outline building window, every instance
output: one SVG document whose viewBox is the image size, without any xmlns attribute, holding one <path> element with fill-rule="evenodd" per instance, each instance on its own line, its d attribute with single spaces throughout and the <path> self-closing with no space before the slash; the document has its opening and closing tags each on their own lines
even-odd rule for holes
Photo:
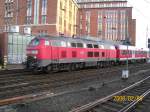
<svg viewBox="0 0 150 112">
<path fill-rule="evenodd" d="M 34 24 L 38 24 L 39 22 L 39 0 L 34 0 Z"/>
<path fill-rule="evenodd" d="M 42 15 L 47 15 L 47 0 L 42 0 Z"/>
<path fill-rule="evenodd" d="M 26 19 L 26 24 L 31 24 L 32 22 L 32 17 L 31 16 L 27 16 Z"/>
<path fill-rule="evenodd" d="M 9 2 L 5 2 L 5 18 L 12 18 L 13 17 L 14 3 L 15 2 L 7 1 Z"/>
<path fill-rule="evenodd" d="M 103 14 L 101 10 L 99 13 L 98 11 L 98 28 L 97 33 L 98 37 L 102 38 L 102 19 L 103 15 L 101 14 Z"/>
<path fill-rule="evenodd" d="M 22 35 L 15 33 L 11 34 L 8 34 L 8 52 L 7 50 L 8 58 L 8 63 L 11 64 L 18 64 L 26 61 L 26 48 L 30 41 L 34 38 L 36 37 L 32 36 L 28 36 Z"/>
<path fill-rule="evenodd" d="M 86 34 L 89 35 L 90 33 L 90 12 L 88 12 L 90 11 L 86 12 Z"/>
<path fill-rule="evenodd" d="M 41 13 L 42 17 L 42 22 L 40 23 L 45 24 L 46 24 L 47 16 L 47 0 L 42 0 L 42 15 Z"/>
<path fill-rule="evenodd" d="M 31 22 L 32 16 L 32 0 L 27 0 L 27 11 L 26 24 L 31 24 L 32 20 Z"/>
<path fill-rule="evenodd" d="M 46 18 L 47 16 L 46 15 L 42 15 L 42 24 L 46 24 Z"/>
</svg>

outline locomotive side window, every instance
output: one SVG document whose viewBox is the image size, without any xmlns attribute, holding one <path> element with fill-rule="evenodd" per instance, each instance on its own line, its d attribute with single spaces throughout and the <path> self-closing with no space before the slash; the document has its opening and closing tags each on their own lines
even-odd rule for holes
<svg viewBox="0 0 150 112">
<path fill-rule="evenodd" d="M 34 39 L 30 44 L 30 45 L 35 46 L 39 45 L 40 44 L 40 40 L 38 39 Z"/>
<path fill-rule="evenodd" d="M 52 46 L 62 47 L 66 47 L 67 45 L 65 41 L 55 40 L 52 41 Z"/>
<path fill-rule="evenodd" d="M 102 57 L 105 57 L 105 52 L 102 52 Z"/>
<path fill-rule="evenodd" d="M 76 43 L 71 43 L 71 47 L 76 47 L 77 46 Z"/>
<path fill-rule="evenodd" d="M 67 47 L 67 45 L 65 41 L 61 41 L 61 47 Z"/>
<path fill-rule="evenodd" d="M 77 57 L 77 55 L 76 51 L 72 51 L 72 57 L 75 57 L 73 58 Z"/>
<path fill-rule="evenodd" d="M 99 57 L 99 52 L 94 52 L 94 57 Z"/>
<path fill-rule="evenodd" d="M 81 43 L 77 43 L 77 47 L 83 48 L 83 44 Z"/>
<path fill-rule="evenodd" d="M 45 45 L 48 46 L 50 45 L 50 42 L 47 40 L 45 40 Z"/>
<path fill-rule="evenodd" d="M 88 57 L 93 57 L 93 52 L 88 52 L 87 56 L 88 54 Z"/>
<path fill-rule="evenodd" d="M 64 58 L 66 58 L 66 51 L 62 51 L 61 53 L 61 57 Z"/>
<path fill-rule="evenodd" d="M 87 44 L 87 48 L 93 48 L 92 44 Z"/>
<path fill-rule="evenodd" d="M 61 41 L 55 40 L 52 41 L 52 46 L 58 46 L 56 47 L 61 46 Z"/>
<path fill-rule="evenodd" d="M 98 45 L 94 45 L 94 48 L 99 48 L 99 46 Z"/>
</svg>

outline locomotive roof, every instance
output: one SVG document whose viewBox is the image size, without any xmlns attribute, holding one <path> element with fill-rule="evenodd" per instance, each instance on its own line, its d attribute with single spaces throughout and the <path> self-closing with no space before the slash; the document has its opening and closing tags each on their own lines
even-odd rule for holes
<svg viewBox="0 0 150 112">
<path fill-rule="evenodd" d="M 127 45 L 117 45 L 118 48 L 122 50 L 127 50 Z M 128 46 L 128 49 L 131 50 L 136 50 L 136 47 L 134 46 Z"/>
<path fill-rule="evenodd" d="M 50 40 L 48 39 L 53 40 L 60 40 L 68 42 L 79 42 L 87 44 L 97 44 L 101 46 L 101 48 L 105 49 L 103 48 L 110 49 L 115 49 L 115 46 L 111 44 L 102 43 L 101 41 L 87 40 L 89 39 L 82 38 L 76 37 L 78 38 L 67 37 L 63 37 L 51 36 L 45 35 L 47 36 L 37 36 L 36 38 L 40 39 L 44 38 L 42 39 L 46 39 Z"/>
</svg>

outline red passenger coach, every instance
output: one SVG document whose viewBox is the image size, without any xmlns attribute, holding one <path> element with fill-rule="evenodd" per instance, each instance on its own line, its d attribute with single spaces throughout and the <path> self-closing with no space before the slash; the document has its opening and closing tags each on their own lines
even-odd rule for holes
<svg viewBox="0 0 150 112">
<path fill-rule="evenodd" d="M 117 47 L 116 45 L 117 55 L 117 59 L 119 62 L 123 62 L 127 60 L 128 58 L 129 62 L 138 61 L 145 61 L 150 57 L 148 56 L 149 52 L 148 49 L 141 49 L 137 48 L 134 46 L 128 46 L 122 45 L 118 45 Z"/>
</svg>

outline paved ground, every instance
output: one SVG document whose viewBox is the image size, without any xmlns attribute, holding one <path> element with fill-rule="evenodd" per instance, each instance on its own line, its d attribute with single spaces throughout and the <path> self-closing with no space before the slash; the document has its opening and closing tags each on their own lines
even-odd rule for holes
<svg viewBox="0 0 150 112">
<path fill-rule="evenodd" d="M 7 70 L 20 69 L 24 69 L 24 65 L 20 64 L 11 64 L 7 65 L 5 69 L 3 68 L 0 70 Z"/>
</svg>

